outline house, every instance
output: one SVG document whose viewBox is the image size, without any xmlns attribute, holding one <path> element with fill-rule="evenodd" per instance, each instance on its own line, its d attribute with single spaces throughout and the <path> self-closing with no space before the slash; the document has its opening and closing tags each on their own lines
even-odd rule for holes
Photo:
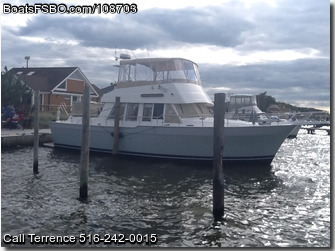
<svg viewBox="0 0 335 251">
<path fill-rule="evenodd" d="M 36 68 L 13 68 L 9 71 L 22 82 L 28 85 L 33 90 L 39 90 L 40 96 L 40 102 L 41 110 L 53 110 L 60 106 L 65 107 L 69 112 L 71 109 L 73 104 L 77 102 L 81 102 L 82 100 L 84 88 L 84 84 L 88 84 L 91 88 L 91 100 L 93 101 L 100 102 L 101 98 L 101 94 L 98 87 L 90 83 L 79 67 L 38 67 Z"/>
</svg>

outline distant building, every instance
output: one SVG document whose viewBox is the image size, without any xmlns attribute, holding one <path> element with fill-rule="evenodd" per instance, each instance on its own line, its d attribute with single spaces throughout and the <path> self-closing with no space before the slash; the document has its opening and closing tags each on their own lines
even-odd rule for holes
<svg viewBox="0 0 335 251">
<path fill-rule="evenodd" d="M 40 104 L 42 110 L 51 110 L 55 109 L 61 105 L 65 105 L 69 112 L 73 104 L 82 101 L 84 88 L 84 84 L 88 84 L 91 88 L 91 100 L 93 101 L 100 102 L 102 95 L 99 88 L 91 83 L 78 67 L 40 67 L 36 68 L 13 68 L 9 71 L 21 81 L 29 86 L 33 90 L 39 90 L 40 96 Z"/>
</svg>

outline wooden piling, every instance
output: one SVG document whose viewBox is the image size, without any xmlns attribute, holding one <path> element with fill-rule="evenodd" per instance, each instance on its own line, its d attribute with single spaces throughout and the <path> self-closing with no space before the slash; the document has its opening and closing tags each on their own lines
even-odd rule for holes
<svg viewBox="0 0 335 251">
<path fill-rule="evenodd" d="M 213 141 L 213 215 L 215 221 L 222 221 L 224 213 L 224 182 L 222 161 L 223 157 L 224 141 L 223 133 L 224 133 L 225 104 L 225 93 L 216 93 L 214 96 L 214 118 Z"/>
<path fill-rule="evenodd" d="M 39 94 L 39 90 L 35 90 L 34 93 L 34 108 L 35 106 L 34 115 L 34 147 L 33 166 L 33 172 L 34 174 L 38 174 L 39 173 L 38 168 L 38 160 L 39 142 L 39 105 L 40 99 Z"/>
<path fill-rule="evenodd" d="M 60 119 L 60 107 L 57 107 L 56 121 L 59 121 Z"/>
<path fill-rule="evenodd" d="M 113 135 L 114 139 L 113 144 L 113 154 L 117 155 L 116 154 L 118 153 L 119 137 L 119 130 L 120 112 L 120 97 L 116 97 L 115 99 L 115 103 L 114 107 L 115 111 L 114 126 L 114 130 Z"/>
<path fill-rule="evenodd" d="M 89 87 L 86 83 L 84 89 L 83 105 L 82 128 L 82 135 L 81 150 L 80 163 L 81 167 L 80 172 L 80 184 L 79 199 L 83 201 L 86 201 L 88 196 L 88 187 L 89 165 L 89 156 L 90 134 L 90 118 L 89 114 L 90 106 L 90 89 Z"/>
</svg>

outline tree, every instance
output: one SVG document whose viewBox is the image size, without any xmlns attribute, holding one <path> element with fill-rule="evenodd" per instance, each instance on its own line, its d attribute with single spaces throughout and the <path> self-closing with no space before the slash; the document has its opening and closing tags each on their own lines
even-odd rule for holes
<svg viewBox="0 0 335 251">
<path fill-rule="evenodd" d="M 266 112 L 266 109 L 270 106 L 274 104 L 277 104 L 276 99 L 271 96 L 267 95 L 266 96 L 267 92 L 264 92 L 257 95 L 256 96 L 258 107 L 259 107 L 261 111 Z"/>
<path fill-rule="evenodd" d="M 2 104 L 0 105 L 4 106 L 13 105 L 16 110 L 20 111 L 24 110 L 24 106 L 25 107 L 31 103 L 32 92 L 28 85 L 19 80 L 18 77 L 13 74 L 5 67 L 3 72 L 2 70 L 1 75 L 1 100 Z"/>
</svg>

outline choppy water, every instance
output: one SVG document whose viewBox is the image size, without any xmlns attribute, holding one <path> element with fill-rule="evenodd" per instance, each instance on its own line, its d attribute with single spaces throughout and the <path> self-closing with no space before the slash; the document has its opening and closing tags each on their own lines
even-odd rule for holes
<svg viewBox="0 0 335 251">
<path fill-rule="evenodd" d="M 121 234 L 128 236 L 132 234 L 157 234 L 157 243 L 151 246 L 169 247 L 330 247 L 330 137 L 322 132 L 315 135 L 308 135 L 301 130 L 297 139 L 287 139 L 284 143 L 270 167 L 225 167 L 225 208 L 226 220 L 221 224 L 214 224 L 212 213 L 212 167 L 187 163 L 177 163 L 161 161 L 115 158 L 110 155 L 90 154 L 89 203 L 83 203 L 78 200 L 79 192 L 79 152 L 72 152 L 47 148 L 39 148 L 39 174 L 37 179 L 32 173 L 33 147 L 2 151 L 1 158 L 1 227 L 2 241 L 5 234 L 17 235 L 28 234 L 59 236 L 71 235 L 79 238 L 80 234 L 92 235 Z M 116 246 L 112 244 L 97 243 L 90 245 L 86 242 L 86 246 Z M 125 243 L 119 246 L 146 246 L 146 243 L 138 244 Z M 74 247 L 83 246 L 78 238 Z M 26 245 L 31 245 L 26 239 Z"/>
</svg>

